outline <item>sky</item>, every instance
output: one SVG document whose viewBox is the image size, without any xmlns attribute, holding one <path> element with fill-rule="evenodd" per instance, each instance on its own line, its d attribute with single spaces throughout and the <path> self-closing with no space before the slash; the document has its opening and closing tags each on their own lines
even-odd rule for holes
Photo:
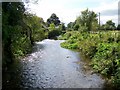
<svg viewBox="0 0 120 90">
<path fill-rule="evenodd" d="M 100 20 L 101 24 L 104 24 L 106 21 L 111 20 L 115 23 L 116 23 L 117 26 L 118 22 L 118 4 L 119 0 L 39 0 L 38 3 L 39 4 L 35 4 L 31 3 L 29 4 L 29 8 L 30 8 L 32 13 L 36 14 L 38 16 L 43 18 L 46 23 L 46 20 L 50 17 L 52 13 L 54 13 L 59 17 L 60 21 L 66 24 L 66 25 L 70 22 L 74 22 L 76 19 L 81 13 L 81 11 L 83 11 L 87 9 L 87 8 L 92 11 L 93 11 L 98 14 L 100 11 L 100 18 L 101 18 Z"/>
</svg>

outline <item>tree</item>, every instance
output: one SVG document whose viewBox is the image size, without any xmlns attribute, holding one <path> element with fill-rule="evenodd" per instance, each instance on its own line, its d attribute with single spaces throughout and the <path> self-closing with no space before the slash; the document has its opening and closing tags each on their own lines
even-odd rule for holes
<svg viewBox="0 0 120 90">
<path fill-rule="evenodd" d="M 100 28 L 102 29 L 100 30 L 106 30 L 106 27 L 104 23 Z"/>
<path fill-rule="evenodd" d="M 55 30 L 55 24 L 53 23 L 51 23 L 49 29 L 49 31 L 51 31 Z"/>
<path fill-rule="evenodd" d="M 120 30 L 120 24 L 118 24 L 117 29 L 118 30 Z"/>
<path fill-rule="evenodd" d="M 116 29 L 115 23 L 113 22 L 111 21 L 113 20 L 108 20 L 105 25 L 106 30 L 112 30 Z"/>
<path fill-rule="evenodd" d="M 65 23 L 61 23 L 59 26 L 59 27 L 61 31 L 65 31 L 66 29 L 65 25 L 63 24 Z"/>
<path fill-rule="evenodd" d="M 31 37 L 34 43 L 34 41 L 36 41 L 41 40 L 45 37 L 43 33 L 44 33 L 44 29 L 43 31 L 44 28 L 43 25 L 45 25 L 45 23 L 42 18 L 39 17 L 33 14 L 27 13 L 26 14 L 26 18 L 25 16 L 24 21 L 29 28 L 30 28 L 31 32 Z"/>
<path fill-rule="evenodd" d="M 44 37 L 44 32 L 42 30 L 42 24 L 40 24 L 44 21 L 42 19 L 34 15 L 27 13 L 26 12 L 24 5 L 22 2 L 3 2 L 2 5 L 2 36 L 2 44 L 3 62 L 3 70 L 4 68 L 4 67 L 8 67 L 8 65 L 13 64 L 15 60 L 31 51 L 32 49 L 33 42 L 39 39 L 40 41 L 42 37 L 43 39 Z"/>
<path fill-rule="evenodd" d="M 93 27 L 95 30 L 98 26 L 97 23 L 98 25 L 97 14 L 94 13 L 96 12 L 90 11 L 87 9 L 84 11 L 82 11 L 80 16 L 76 19 L 75 24 L 80 26 L 81 29 L 82 26 L 88 28 L 84 30 L 91 31 L 92 31 Z M 77 25 L 77 27 L 78 27 L 78 26 Z"/>
<path fill-rule="evenodd" d="M 77 30 L 77 32 L 79 28 L 79 24 L 75 24 L 74 26 L 74 30 Z"/>
<path fill-rule="evenodd" d="M 70 22 L 69 24 L 68 22 L 67 28 L 71 30 L 72 30 L 74 26 L 74 22 Z"/>
<path fill-rule="evenodd" d="M 50 25 L 50 24 L 54 23 L 55 27 L 56 26 L 60 25 L 60 21 L 56 14 L 53 13 L 50 17 L 50 18 L 47 19 L 47 23 L 49 27 Z"/>
<path fill-rule="evenodd" d="M 22 2 L 13 2 L 15 3 L 11 2 L 6 2 L 2 3 L 2 17 L 3 15 L 2 21 L 3 25 L 2 23 L 2 30 L 3 28 L 2 33 L 2 37 L 3 51 L 4 51 L 3 54 L 4 54 L 3 59 L 4 59 L 3 62 L 4 64 L 4 60 L 6 62 L 12 63 L 13 61 L 14 55 L 13 55 L 14 53 L 12 49 L 13 49 L 13 43 L 15 43 L 21 36 L 22 29 L 21 29 L 22 27 L 20 23 L 21 22 L 22 22 L 24 15 L 25 10 L 24 5 Z"/>
</svg>

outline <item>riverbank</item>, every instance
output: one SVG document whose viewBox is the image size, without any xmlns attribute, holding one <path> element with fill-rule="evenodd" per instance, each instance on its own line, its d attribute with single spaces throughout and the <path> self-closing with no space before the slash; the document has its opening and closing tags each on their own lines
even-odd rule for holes
<svg viewBox="0 0 120 90">
<path fill-rule="evenodd" d="M 64 34 L 61 38 L 62 39 L 66 39 L 66 42 L 62 43 L 61 44 L 62 47 L 70 49 L 76 49 L 82 52 L 84 55 L 89 57 L 90 59 L 90 65 L 94 70 L 96 72 L 101 74 L 106 77 L 111 85 L 112 85 L 116 88 L 119 88 L 120 79 L 119 75 L 120 61 L 120 37 L 120 33 L 117 31 L 111 31 L 94 33 L 90 33 L 84 32 L 85 33 L 80 33 L 76 31 L 72 31 Z"/>
</svg>

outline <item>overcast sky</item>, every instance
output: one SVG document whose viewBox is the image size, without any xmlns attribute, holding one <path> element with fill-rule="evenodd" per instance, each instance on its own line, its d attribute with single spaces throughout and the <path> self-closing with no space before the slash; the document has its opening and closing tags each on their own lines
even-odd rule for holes
<svg viewBox="0 0 120 90">
<path fill-rule="evenodd" d="M 69 24 L 67 23 L 75 21 L 76 17 L 80 15 L 80 12 L 88 8 L 90 10 L 92 10 L 98 14 L 100 11 L 101 15 L 101 24 L 106 22 L 106 21 L 111 19 L 112 20 L 117 24 L 118 22 L 118 4 L 119 0 L 39 0 L 38 4 L 30 4 L 30 7 L 33 13 L 34 13 L 38 16 L 43 18 L 45 21 L 50 17 L 52 13 L 54 13 L 58 16 L 60 20 L 66 24 Z"/>
</svg>

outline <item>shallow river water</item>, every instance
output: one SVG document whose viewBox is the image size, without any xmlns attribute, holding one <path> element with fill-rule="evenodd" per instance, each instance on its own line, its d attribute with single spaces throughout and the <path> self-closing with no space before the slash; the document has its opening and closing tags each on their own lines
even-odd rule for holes
<svg viewBox="0 0 120 90">
<path fill-rule="evenodd" d="M 80 56 L 79 52 L 77 52 L 62 48 L 60 45 L 61 42 L 63 42 L 63 40 L 52 40 L 46 39 L 40 42 L 36 42 L 32 53 L 26 57 L 21 60 L 21 71 L 19 75 L 20 79 L 19 83 L 17 84 L 21 89 L 26 88 L 103 88 L 104 86 L 105 80 L 100 77 L 99 75 L 92 73 L 93 74 L 88 73 L 84 73 L 83 66 L 83 64 L 78 64 L 75 62 L 82 62 Z M 13 78 L 14 80 L 14 77 Z"/>
</svg>

